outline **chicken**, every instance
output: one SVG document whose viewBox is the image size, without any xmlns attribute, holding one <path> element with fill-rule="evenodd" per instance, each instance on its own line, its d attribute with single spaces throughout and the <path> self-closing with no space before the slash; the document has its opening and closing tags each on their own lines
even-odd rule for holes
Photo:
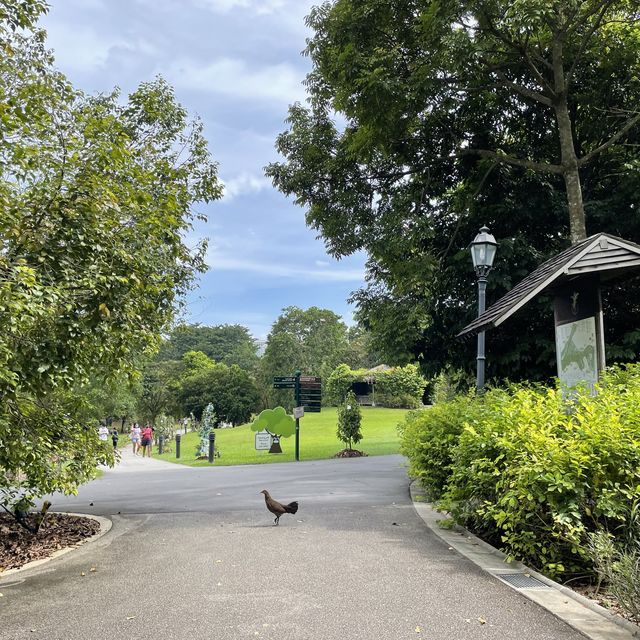
<svg viewBox="0 0 640 640">
<path fill-rule="evenodd" d="M 295 514 L 298 509 L 298 503 L 295 501 L 285 505 L 273 499 L 267 490 L 262 490 L 261 492 L 265 497 L 265 502 L 268 510 L 276 516 L 274 521 L 277 526 L 279 523 L 280 516 L 286 513 Z"/>
</svg>

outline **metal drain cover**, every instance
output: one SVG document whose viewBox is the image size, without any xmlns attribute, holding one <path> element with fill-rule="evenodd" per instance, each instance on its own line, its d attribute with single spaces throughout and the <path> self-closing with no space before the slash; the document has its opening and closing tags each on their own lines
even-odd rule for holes
<svg viewBox="0 0 640 640">
<path fill-rule="evenodd" d="M 529 575 L 518 573 L 514 573 L 510 574 L 496 574 L 497 577 L 514 587 L 520 589 L 543 589 L 550 588 L 545 583 Z"/>
</svg>

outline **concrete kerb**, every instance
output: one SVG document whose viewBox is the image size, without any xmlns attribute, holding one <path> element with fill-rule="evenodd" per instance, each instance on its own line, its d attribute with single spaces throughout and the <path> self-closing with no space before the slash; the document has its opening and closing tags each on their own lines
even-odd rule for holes
<svg viewBox="0 0 640 640">
<path fill-rule="evenodd" d="M 450 547 L 505 584 L 544 608 L 591 640 L 630 640 L 640 638 L 640 627 L 611 612 L 589 599 L 533 570 L 518 562 L 508 562 L 504 553 L 457 525 L 450 529 L 439 526 L 438 521 L 445 519 L 446 515 L 435 510 L 431 504 L 425 501 L 423 492 L 418 482 L 414 481 L 409 488 L 415 510 L 427 526 Z M 544 588 L 523 588 L 514 586 L 500 577 L 510 574 L 516 574 L 534 578 L 544 584 Z"/>
<path fill-rule="evenodd" d="M 14 579 L 17 574 L 22 574 L 32 569 L 37 568 L 51 561 L 96 541 L 111 530 L 113 523 L 109 518 L 94 515 L 75 513 L 66 513 L 64 514 L 87 518 L 97 521 L 100 525 L 100 530 L 95 534 L 72 546 L 66 547 L 55 552 L 48 557 L 32 561 L 18 568 L 8 570 L 0 573 L 0 588 L 5 578 L 10 576 Z"/>
</svg>

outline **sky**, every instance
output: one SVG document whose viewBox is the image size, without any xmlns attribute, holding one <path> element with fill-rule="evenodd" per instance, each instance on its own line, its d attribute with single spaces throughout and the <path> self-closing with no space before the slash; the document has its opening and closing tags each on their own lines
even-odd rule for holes
<svg viewBox="0 0 640 640">
<path fill-rule="evenodd" d="M 328 256 L 315 230 L 305 227 L 305 211 L 278 192 L 264 175 L 263 166 L 278 158 L 274 138 L 285 129 L 288 105 L 306 99 L 302 82 L 311 65 L 301 53 L 310 34 L 303 20 L 316 0 L 50 0 L 50 11 L 40 24 L 47 30 L 49 47 L 54 51 L 57 67 L 69 77 L 75 87 L 89 93 L 107 93 L 117 86 L 126 94 L 160 74 L 175 88 L 178 101 L 204 121 L 205 135 L 225 186 L 225 198 L 197 209 L 209 218 L 195 229 L 193 234 L 209 237 L 208 272 L 200 277 L 198 289 L 189 296 L 184 320 L 208 325 L 239 324 L 246 326 L 256 338 L 265 339 L 273 322 L 286 306 L 330 308 L 351 325 L 353 308 L 346 303 L 349 294 L 363 285 L 365 256 L 360 254 L 337 261 Z"/>
</svg>

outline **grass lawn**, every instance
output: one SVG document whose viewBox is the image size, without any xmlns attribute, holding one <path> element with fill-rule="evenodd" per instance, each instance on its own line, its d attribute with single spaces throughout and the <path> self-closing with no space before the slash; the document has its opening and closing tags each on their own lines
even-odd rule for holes
<svg viewBox="0 0 640 640">
<path fill-rule="evenodd" d="M 294 461 L 295 436 L 280 439 L 283 454 L 271 454 L 267 451 L 256 451 L 254 447 L 255 433 L 250 430 L 250 425 L 246 424 L 232 429 L 216 429 L 216 450 L 220 451 L 221 457 L 215 459 L 215 465 L 255 464 L 290 461 Z M 308 413 L 300 421 L 300 460 L 328 459 L 345 447 L 336 437 L 337 423 L 337 408 L 322 408 L 321 413 Z M 394 454 L 399 452 L 399 440 L 396 427 L 406 414 L 408 410 L 371 407 L 362 407 L 362 430 L 363 438 L 356 448 L 370 455 Z M 154 457 L 168 461 L 191 466 L 209 466 L 208 460 L 195 460 L 196 447 L 199 441 L 198 433 L 194 432 L 182 437 L 180 459 L 175 459 L 175 442 L 171 442 L 171 452 L 158 456 L 154 446 Z"/>
</svg>

